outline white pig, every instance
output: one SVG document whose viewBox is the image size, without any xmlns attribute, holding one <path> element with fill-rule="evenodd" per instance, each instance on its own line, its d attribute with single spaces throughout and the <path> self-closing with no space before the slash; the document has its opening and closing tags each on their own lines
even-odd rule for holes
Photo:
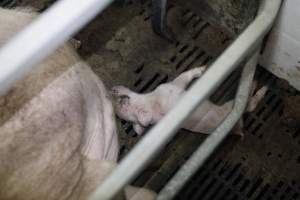
<svg viewBox="0 0 300 200">
<path fill-rule="evenodd" d="M 123 86 L 116 86 L 111 89 L 111 93 L 113 97 L 114 104 L 116 112 L 119 118 L 133 123 L 133 128 L 137 134 L 142 134 L 147 126 L 154 124 L 160 120 L 178 101 L 185 93 L 187 87 L 194 79 L 202 76 L 207 66 L 203 66 L 201 67 L 195 68 L 183 73 L 171 82 L 159 85 L 154 91 L 146 94 L 138 94 Z M 208 100 L 206 100 L 200 105 L 188 119 L 183 126 L 183 128 L 194 132 L 204 133 L 207 134 L 212 133 L 215 128 L 219 125 L 230 112 L 233 106 L 233 101 L 226 102 L 225 104 L 220 106 L 215 104 Z M 266 91 L 266 86 L 256 93 L 256 96 L 252 97 L 248 107 L 248 111 L 252 111 L 260 100 L 264 95 Z M 234 129 L 234 133 L 243 137 L 242 126 L 240 121 Z"/>
<path fill-rule="evenodd" d="M 22 80 L 17 83 L 6 95 L 0 97 L 0 200 L 58 200 L 73 199 L 80 200 L 86 199 L 112 170 L 116 164 L 119 150 L 118 137 L 113 108 L 108 94 L 103 83 L 92 71 L 89 66 L 80 59 L 70 44 L 66 44 L 61 47 Z M 14 35 L 33 20 L 37 14 L 28 9 L 9 10 L 0 8 L 0 48 Z M 155 194 L 147 190 L 128 186 L 125 190 L 126 199 L 155 199 Z"/>
</svg>

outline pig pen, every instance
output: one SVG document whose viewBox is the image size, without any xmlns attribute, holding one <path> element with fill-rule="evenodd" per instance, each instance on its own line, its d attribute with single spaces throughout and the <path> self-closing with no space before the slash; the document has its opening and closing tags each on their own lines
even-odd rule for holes
<svg viewBox="0 0 300 200">
<path fill-rule="evenodd" d="M 138 92 L 147 92 L 151 91 L 160 84 L 171 80 L 184 71 L 200 65 L 211 64 L 233 40 L 238 32 L 251 20 L 250 13 L 248 17 L 242 16 L 238 27 L 231 28 L 230 19 L 226 20 L 219 27 L 211 18 L 197 12 L 176 1 L 171 1 L 168 7 L 168 21 L 169 25 L 177 37 L 177 42 L 171 43 L 153 33 L 151 26 L 151 1 L 128 1 L 123 6 L 121 2 L 116 2 L 95 19 L 75 37 L 82 42 L 79 53 L 91 66 L 95 73 L 99 75 L 108 88 L 117 85 L 125 85 Z M 231 200 L 244 199 L 300 199 L 300 127 L 299 122 L 300 102 L 300 93 L 259 66 L 256 75 L 259 85 L 266 84 L 270 86 L 268 93 L 253 113 L 244 114 L 245 129 L 245 137 L 243 141 L 238 136 L 229 136 L 205 164 L 180 192 L 175 199 L 227 199 Z M 159 192 L 182 165 L 205 139 L 207 135 L 195 134 L 181 129 L 156 159 L 152 160 L 146 170 L 134 181 L 134 185 L 146 187 Z M 134 133 L 132 126 L 128 123 L 118 120 L 118 124 L 121 149 L 121 160 L 141 138 Z M 234 97 L 241 71 L 237 70 L 228 78 L 211 98 L 214 102 L 221 103 Z M 2 0 L 1 5 L 7 7 L 26 5 L 33 6 L 42 11 L 54 1 L 17 0 L 19 1 Z M 255 12 L 253 6 L 247 12 Z M 190 0 L 189 7 L 194 2 Z"/>
</svg>

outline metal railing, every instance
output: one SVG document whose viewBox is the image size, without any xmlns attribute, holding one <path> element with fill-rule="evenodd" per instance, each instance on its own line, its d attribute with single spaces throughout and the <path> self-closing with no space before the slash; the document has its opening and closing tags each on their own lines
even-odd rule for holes
<svg viewBox="0 0 300 200">
<path fill-rule="evenodd" d="M 184 185 L 196 172 L 204 163 L 213 152 L 218 146 L 226 137 L 230 132 L 234 126 L 238 121 L 244 112 L 246 108 L 248 100 L 251 90 L 256 67 L 258 60 L 259 51 L 256 51 L 246 64 L 244 68 L 242 73 L 233 108 L 231 112 L 221 124 L 217 128 L 212 135 L 205 140 L 201 145 L 192 155 L 189 159 L 180 169 L 175 175 L 167 184 L 162 190 L 159 194 L 157 200 L 163 200 L 172 199 L 180 190 Z"/>
<path fill-rule="evenodd" d="M 149 162 L 175 134 L 182 124 L 197 106 L 201 104 L 222 82 L 248 55 L 253 54 L 258 45 L 261 40 L 270 29 L 274 21 L 281 4 L 281 0 L 262 0 L 259 13 L 257 17 L 229 48 L 219 57 L 207 71 L 191 88 L 171 111 L 152 129 L 148 133 L 122 161 L 113 172 L 99 187 L 91 196 L 89 200 L 104 200 L 113 198 L 122 188 L 136 177 L 146 166 Z M 44 59 L 106 7 L 113 0 L 83 0 L 79 1 L 69 0 L 61 0 L 55 4 L 15 37 L 0 50 L 0 95 L 4 94 L 14 83 L 22 78 L 38 63 Z M 178 185 L 178 177 L 181 177 L 182 173 L 189 173 L 190 175 L 202 165 L 205 160 L 218 145 L 226 136 L 233 125 L 235 120 L 226 119 L 221 126 L 216 129 L 216 132 L 209 136 L 206 140 L 193 155 L 191 159 L 197 157 L 197 164 L 191 164 L 193 160 L 189 160 L 159 195 L 159 199 L 168 199 L 175 195 L 174 189 L 179 188 L 185 183 L 185 179 Z M 248 87 L 253 68 L 247 67 L 243 71 L 243 76 L 246 81 L 242 81 L 239 91 L 244 87 Z M 242 103 L 247 100 L 248 92 L 245 91 L 243 98 L 237 98 L 235 107 L 242 104 L 238 103 L 239 99 L 243 101 Z M 235 119 L 240 117 L 241 112 L 232 112 L 231 116 Z M 254 57 L 249 61 L 248 65 L 252 64 Z M 210 149 L 206 148 L 211 145 Z"/>
<path fill-rule="evenodd" d="M 114 195 L 118 193 L 125 185 L 130 183 L 147 165 L 150 161 L 176 133 L 176 132 L 196 107 L 200 105 L 203 101 L 209 97 L 212 93 L 236 67 L 239 64 L 249 55 L 253 53 L 262 39 L 271 28 L 281 5 L 281 0 L 262 0 L 261 3 L 259 13 L 255 19 L 227 50 L 214 62 L 206 72 L 189 90 L 180 100 L 177 104 L 160 122 L 147 133 L 144 137 L 119 164 L 113 172 L 99 187 L 91 196 L 90 200 L 100 200 L 112 199 Z M 207 144 L 216 147 L 224 139 L 230 130 L 226 129 L 227 133 L 223 132 L 224 138 L 219 135 L 220 128 L 217 128 L 217 132 L 208 137 L 200 151 L 203 158 L 207 158 L 213 150 L 205 151 Z M 200 163 L 198 163 L 196 168 L 200 167 L 206 159 L 202 159 Z M 163 200 L 163 195 L 167 194 L 163 190 L 159 198 Z M 166 188 L 168 194 L 171 189 Z M 170 192 L 170 197 L 174 195 Z M 230 125 L 233 126 L 233 120 Z"/>
<path fill-rule="evenodd" d="M 15 36 L 11 41 L 0 50 L 0 61 L 1 65 L 0 70 L 0 95 L 2 95 L 10 89 L 15 82 L 21 79 L 37 64 L 45 58 L 78 31 L 100 12 L 113 1 L 111 0 L 81 0 L 77 1 L 71 0 L 61 0 L 48 9 L 22 31 Z"/>
</svg>

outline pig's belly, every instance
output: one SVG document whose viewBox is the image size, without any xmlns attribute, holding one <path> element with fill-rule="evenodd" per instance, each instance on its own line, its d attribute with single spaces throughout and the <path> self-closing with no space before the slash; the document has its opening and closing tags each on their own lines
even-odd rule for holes
<svg viewBox="0 0 300 200">
<path fill-rule="evenodd" d="M 59 145 L 67 151 L 79 151 L 85 156 L 90 159 L 117 161 L 118 152 L 118 141 L 115 120 L 112 106 L 103 83 L 94 74 L 84 63 L 79 63 L 65 72 L 45 88 L 9 120 L 0 128 L 1 145 L 2 149 L 7 144 L 14 146 L 16 141 L 21 146 L 15 148 L 21 148 L 22 145 L 30 146 L 30 145 L 38 147 L 40 143 L 47 143 L 47 145 Z M 33 139 L 27 141 L 19 138 Z M 25 142 L 23 144 L 18 142 Z M 47 149 L 45 145 L 43 148 Z"/>
<path fill-rule="evenodd" d="M 82 148 L 82 153 L 90 159 L 117 161 L 119 151 L 118 138 L 114 112 L 111 100 L 103 84 L 90 69 L 87 65 L 85 68 L 80 68 L 78 73 L 82 76 L 78 80 L 81 84 L 81 92 L 84 98 L 84 114 L 85 119 L 84 142 Z"/>
<path fill-rule="evenodd" d="M 217 126 L 220 122 L 221 122 L 223 114 L 221 116 L 219 112 L 218 114 L 214 108 L 214 105 L 208 101 L 204 101 L 195 111 L 188 119 L 184 125 L 183 129 L 184 128 L 191 131 L 200 133 L 209 134 L 213 132 Z"/>
<path fill-rule="evenodd" d="M 0 186 L 0 193 L 1 199 L 24 199 L 24 195 L 28 199 L 68 199 L 81 180 L 84 174 L 84 163 L 88 160 L 105 160 L 116 161 L 118 154 L 118 145 L 116 128 L 112 106 L 108 98 L 103 84 L 83 62 L 74 66 L 65 72 L 52 82 L 0 127 Z"/>
</svg>

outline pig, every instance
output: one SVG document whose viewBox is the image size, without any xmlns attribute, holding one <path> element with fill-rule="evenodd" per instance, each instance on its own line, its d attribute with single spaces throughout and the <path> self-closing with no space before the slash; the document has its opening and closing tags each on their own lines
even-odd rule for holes
<svg viewBox="0 0 300 200">
<path fill-rule="evenodd" d="M 157 123 L 169 110 L 173 108 L 182 95 L 186 94 L 186 89 L 194 79 L 199 78 L 203 75 L 207 67 L 208 66 L 201 66 L 185 72 L 180 75 L 172 81 L 158 86 L 154 91 L 144 94 L 139 94 L 130 90 L 130 89 L 124 86 L 115 86 L 111 88 L 111 92 L 117 116 L 126 121 L 133 123 L 134 131 L 140 136 L 148 126 Z M 232 100 L 220 106 L 215 104 L 209 100 L 206 100 L 197 108 L 184 124 L 182 128 L 186 129 L 193 132 L 208 134 L 212 133 L 214 130 L 224 119 L 228 115 L 232 109 L 234 101 Z M 252 112 L 258 103 L 264 96 L 267 90 L 267 87 L 262 87 L 250 100 L 247 111 Z M 233 133 L 243 137 L 244 135 L 242 129 L 242 120 L 234 128 Z"/>
<path fill-rule="evenodd" d="M 86 63 L 79 58 L 71 41 L 62 46 L 31 72 L 22 80 L 18 81 L 9 92 L 0 97 L 0 200 L 38 200 L 42 199 L 49 200 L 62 200 L 69 199 L 80 200 L 87 199 L 96 188 L 112 171 L 116 165 L 118 159 L 119 147 L 115 116 L 110 96 L 101 80 L 97 77 Z M 10 38 L 36 18 L 38 14 L 30 9 L 20 8 L 12 10 L 0 8 L 0 47 L 7 43 Z M 127 186 L 124 191 L 120 193 L 116 199 L 155 199 L 155 193 L 146 189 L 141 189 L 131 186 Z"/>
</svg>

